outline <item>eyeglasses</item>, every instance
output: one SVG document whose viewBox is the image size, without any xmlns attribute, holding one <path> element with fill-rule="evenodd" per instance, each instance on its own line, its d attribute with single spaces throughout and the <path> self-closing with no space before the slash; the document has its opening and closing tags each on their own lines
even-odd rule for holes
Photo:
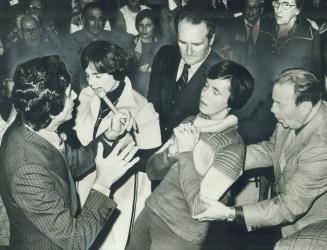
<svg viewBox="0 0 327 250">
<path fill-rule="evenodd" d="M 281 6 L 283 10 L 288 10 L 292 7 L 297 5 L 292 5 L 288 2 L 284 2 L 274 1 L 273 0 L 272 5 L 275 9 L 277 9 Z"/>
</svg>

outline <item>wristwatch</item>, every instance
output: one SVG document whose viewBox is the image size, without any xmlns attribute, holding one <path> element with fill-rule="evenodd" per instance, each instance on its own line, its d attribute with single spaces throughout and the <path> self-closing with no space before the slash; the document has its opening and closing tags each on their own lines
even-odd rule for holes
<svg viewBox="0 0 327 250">
<path fill-rule="evenodd" d="M 227 222 L 233 222 L 235 220 L 236 216 L 236 211 L 234 207 L 229 207 L 229 212 L 227 216 Z"/>
</svg>

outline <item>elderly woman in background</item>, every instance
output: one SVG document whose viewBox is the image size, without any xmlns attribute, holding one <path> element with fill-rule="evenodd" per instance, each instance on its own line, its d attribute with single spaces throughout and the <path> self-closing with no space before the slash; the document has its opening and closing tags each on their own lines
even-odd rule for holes
<svg viewBox="0 0 327 250">
<path fill-rule="evenodd" d="M 131 133 L 135 138 L 137 146 L 141 149 L 142 158 L 146 159 L 146 155 L 152 153 L 154 148 L 161 146 L 161 139 L 159 123 L 159 116 L 155 111 L 153 105 L 147 101 L 144 97 L 133 89 L 130 80 L 125 76 L 128 70 L 131 57 L 128 55 L 118 46 L 105 41 L 96 41 L 89 44 L 82 53 L 81 59 L 81 63 L 85 71 L 89 86 L 82 90 L 79 97 L 80 105 L 77 110 L 76 124 L 75 128 L 78 138 L 83 145 L 87 145 L 108 128 L 108 121 L 113 114 L 118 113 L 121 115 L 121 122 L 125 124 L 124 126 L 129 127 L 132 121 L 134 129 Z M 125 181 L 116 186 L 113 196 L 118 205 L 120 213 L 102 246 L 103 249 L 124 249 L 129 234 L 129 230 L 134 221 L 134 217 L 143 209 L 145 199 L 150 195 L 151 187 L 150 181 L 145 174 L 135 169 Z M 78 190 L 80 195 L 81 203 L 83 204 L 94 182 L 96 176 L 92 172 L 78 183 Z M 112 129 L 111 134 L 107 134 L 107 140 L 114 142 L 117 138 L 117 133 Z"/>
<path fill-rule="evenodd" d="M 150 75 L 152 62 L 154 57 L 156 53 L 160 48 L 162 44 L 161 33 L 159 25 L 158 19 L 155 12 L 149 9 L 145 9 L 138 13 L 136 17 L 135 26 L 139 34 L 135 37 L 134 41 L 135 45 L 134 51 L 137 62 L 137 67 L 135 73 L 133 84 L 133 87 L 144 96 L 147 97 L 148 92 L 148 88 Z"/>
</svg>

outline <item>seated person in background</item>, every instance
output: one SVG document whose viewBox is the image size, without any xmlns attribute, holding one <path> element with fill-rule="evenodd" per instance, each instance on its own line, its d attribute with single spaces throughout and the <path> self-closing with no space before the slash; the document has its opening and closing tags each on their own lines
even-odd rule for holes
<svg viewBox="0 0 327 250">
<path fill-rule="evenodd" d="M 282 72 L 275 81 L 272 96 L 274 101 L 271 110 L 278 121 L 277 126 L 271 139 L 247 146 L 244 170 L 256 169 L 260 167 L 269 167 L 274 164 L 274 183 L 271 188 L 273 193 L 272 198 L 234 208 L 213 200 L 209 202 L 210 206 L 206 211 L 194 218 L 201 220 L 233 220 L 237 223 L 245 224 L 248 231 L 275 226 L 281 226 L 282 236 L 285 237 L 301 229 L 310 224 L 327 219 L 327 126 L 327 103 L 322 100 L 322 91 L 320 87 L 320 83 L 312 73 L 302 69 L 289 69 Z"/>
<path fill-rule="evenodd" d="M 91 245 L 117 205 L 109 198 L 111 185 L 115 182 L 132 166 L 137 162 L 137 158 L 133 160 L 132 159 L 137 150 L 134 143 L 130 143 L 123 149 L 126 139 L 119 142 L 108 157 L 103 158 L 104 141 L 103 136 L 99 136 L 99 142 L 96 158 L 88 159 L 88 162 L 78 162 L 78 159 L 65 159 L 65 155 L 68 149 L 56 132 L 59 125 L 70 118 L 76 94 L 71 90 L 70 79 L 63 63 L 58 56 L 48 56 L 30 60 L 19 65 L 15 71 L 12 98 L 17 114 L 16 120 L 6 131 L 1 144 L 0 153 L 0 192 L 9 217 L 10 225 L 10 249 L 88 249 Z M 96 164 L 96 180 L 87 199 L 79 214 L 79 206 L 74 182 L 72 176 L 76 178 L 91 169 Z M 96 142 L 86 149 L 95 156 Z M 120 120 L 113 117 L 112 121 L 116 127 Z"/>
<path fill-rule="evenodd" d="M 138 33 L 137 28 L 135 28 L 135 21 L 137 14 L 141 11 L 145 9 L 149 9 L 150 8 L 145 5 L 141 5 L 140 2 L 140 0 L 127 0 L 125 5 L 121 8 L 120 7 L 120 11 L 122 14 L 125 22 L 124 25 L 125 26 L 123 30 L 130 34 L 135 35 L 139 34 Z"/>
<path fill-rule="evenodd" d="M 38 56 L 45 56 L 54 54 L 58 54 L 60 48 L 46 38 L 46 32 L 41 28 L 40 23 L 37 18 L 31 15 L 21 15 L 18 20 L 19 38 L 15 44 L 11 47 L 6 50 L 3 56 L 4 65 L 9 71 L 11 77 L 14 71 L 18 64 L 22 62 Z"/>
<path fill-rule="evenodd" d="M 147 166 L 147 174 L 151 180 L 163 179 L 160 184 L 146 201 L 146 205 L 136 221 L 128 248 L 129 250 L 134 249 L 144 250 L 149 249 L 199 249 L 206 236 L 209 224 L 196 221 L 191 218 L 205 209 L 202 199 L 208 197 L 217 200 L 221 200 L 235 181 L 242 173 L 245 150 L 245 145 L 237 130 L 237 118 L 231 112 L 242 107 L 250 97 L 254 87 L 254 80 L 248 71 L 242 66 L 231 61 L 222 61 L 210 67 L 206 84 L 202 89 L 199 106 L 200 112 L 197 116 L 190 116 L 174 129 L 174 134 L 160 150 L 149 159 Z"/>
<path fill-rule="evenodd" d="M 143 156 L 146 158 L 146 154 L 152 153 L 154 148 L 161 146 L 161 139 L 159 123 L 159 116 L 155 111 L 152 104 L 147 101 L 144 97 L 133 89 L 130 80 L 126 76 L 130 57 L 119 47 L 108 42 L 102 41 L 96 41 L 88 45 L 83 52 L 81 58 L 81 62 L 82 66 L 85 70 L 89 86 L 82 90 L 79 97 L 80 105 L 77 110 L 76 124 L 75 128 L 78 138 L 83 145 L 86 145 L 93 141 L 98 135 L 108 129 L 108 121 L 113 114 L 118 111 L 123 118 L 131 116 L 135 121 L 133 135 L 138 146 L 142 151 Z M 144 206 L 145 199 L 150 195 L 151 189 L 150 182 L 145 173 L 135 171 L 117 187 L 114 193 L 114 197 L 117 202 L 120 213 L 102 247 L 108 247 L 111 249 L 123 249 L 127 241 L 132 214 L 138 215 L 141 210 Z M 92 172 L 78 183 L 78 189 L 82 205 L 84 203 L 95 181 L 96 175 Z M 107 140 L 111 141 L 117 139 L 114 130 L 111 135 L 107 133 Z M 113 109 L 105 102 L 110 99 L 115 107 Z M 105 98 L 99 94 L 99 91 L 105 94 Z"/>
<path fill-rule="evenodd" d="M 162 45 L 161 34 L 159 25 L 156 14 L 153 10 L 145 9 L 138 13 L 136 17 L 135 26 L 139 34 L 134 39 L 135 46 L 134 50 L 135 56 L 137 63 L 134 77 L 133 78 L 133 87 L 140 93 L 147 98 L 149 83 L 152 62 L 155 55 Z"/>
<path fill-rule="evenodd" d="M 82 14 L 84 22 L 84 26 L 83 29 L 68 35 L 63 43 L 63 49 L 62 54 L 69 72 L 72 76 L 73 89 L 78 93 L 85 87 L 87 86 L 87 82 L 85 78 L 84 71 L 81 67 L 80 62 L 80 57 L 82 52 L 87 45 L 92 42 L 101 40 L 110 42 L 119 46 L 123 49 L 130 55 L 134 55 L 134 49 L 133 36 L 124 32 L 113 30 L 110 31 L 104 30 L 106 19 L 107 19 L 105 14 L 103 5 L 95 2 L 89 2 L 83 9 Z"/>
<path fill-rule="evenodd" d="M 95 2 L 95 0 L 74 0 L 76 1 L 72 2 L 73 8 L 73 12 L 70 25 L 70 33 L 73 33 L 79 30 L 83 29 L 84 25 L 83 17 L 82 16 L 82 12 L 87 3 L 91 2 Z M 104 29 L 110 31 L 111 29 L 111 27 L 108 19 L 105 23 Z"/>
</svg>

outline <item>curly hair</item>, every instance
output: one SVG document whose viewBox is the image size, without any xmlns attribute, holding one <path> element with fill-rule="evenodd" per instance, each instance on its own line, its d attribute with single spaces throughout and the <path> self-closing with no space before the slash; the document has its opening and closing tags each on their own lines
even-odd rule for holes
<svg viewBox="0 0 327 250">
<path fill-rule="evenodd" d="M 222 60 L 222 61 L 214 65 L 209 69 L 208 76 L 209 79 L 213 80 L 221 78 L 224 79 L 230 79 L 231 83 L 230 92 L 230 96 L 227 103 L 229 107 L 233 110 L 237 110 L 243 107 L 247 102 L 250 98 L 253 92 L 254 88 L 254 79 L 248 70 L 243 66 L 235 62 L 227 60 Z"/>
<path fill-rule="evenodd" d="M 16 68 L 14 75 L 14 86 L 12 94 L 13 103 L 17 111 L 18 123 L 29 125 L 33 130 L 37 131 L 48 126 L 52 120 L 50 116 L 56 116 L 63 110 L 66 98 L 65 91 L 70 83 L 70 77 L 66 69 L 64 64 L 56 54 L 52 56 L 46 56 L 32 59 L 21 64 Z"/>
<path fill-rule="evenodd" d="M 123 81 L 129 69 L 132 57 L 126 53 L 123 49 L 116 45 L 106 41 L 96 41 L 89 44 L 84 50 L 81 55 L 81 64 L 83 69 L 85 70 L 90 62 L 93 63 L 98 73 L 106 73 L 113 76 L 114 79 L 118 81 Z"/>
</svg>

